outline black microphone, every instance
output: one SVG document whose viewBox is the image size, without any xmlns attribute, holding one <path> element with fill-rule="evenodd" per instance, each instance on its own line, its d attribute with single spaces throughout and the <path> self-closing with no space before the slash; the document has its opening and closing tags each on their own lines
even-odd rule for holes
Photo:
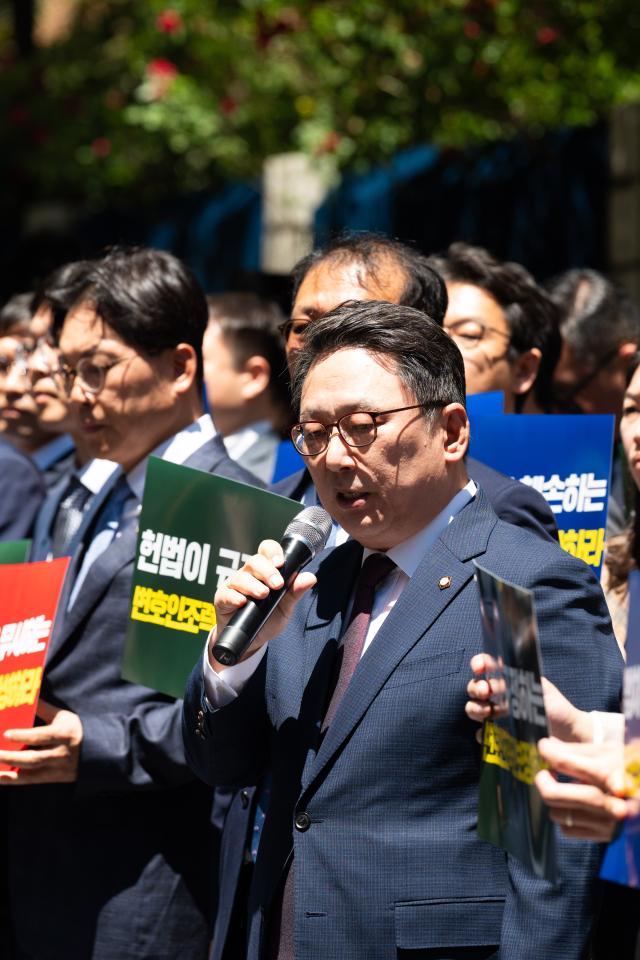
<svg viewBox="0 0 640 960">
<path fill-rule="evenodd" d="M 279 569 L 284 581 L 284 586 L 269 593 L 264 599 L 251 599 L 232 616 L 213 646 L 213 655 L 218 662 L 226 666 L 235 665 L 267 620 L 283 597 L 290 583 L 302 568 L 306 566 L 325 545 L 331 532 L 332 522 L 330 515 L 321 507 L 310 507 L 301 511 L 288 525 L 281 540 L 285 563 Z"/>
</svg>

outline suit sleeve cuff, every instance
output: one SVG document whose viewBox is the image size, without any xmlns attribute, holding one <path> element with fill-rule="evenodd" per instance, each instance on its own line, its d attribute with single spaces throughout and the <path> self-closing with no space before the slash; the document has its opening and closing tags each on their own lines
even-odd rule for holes
<svg viewBox="0 0 640 960">
<path fill-rule="evenodd" d="M 210 634 L 205 645 L 203 656 L 203 675 L 205 698 L 205 705 L 212 711 L 222 708 L 236 699 L 243 688 L 258 667 L 266 651 L 268 645 L 266 644 L 250 657 L 243 661 L 232 666 L 223 668 L 218 674 L 212 667 L 209 660 L 209 643 L 211 638 Z"/>
</svg>

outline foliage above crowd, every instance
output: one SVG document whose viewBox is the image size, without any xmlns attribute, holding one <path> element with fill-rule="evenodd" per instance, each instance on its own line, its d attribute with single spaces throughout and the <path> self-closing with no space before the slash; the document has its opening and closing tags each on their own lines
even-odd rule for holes
<svg viewBox="0 0 640 960">
<path fill-rule="evenodd" d="M 71 24 L 63 34 L 22 59 L 15 50 L 0 60 L 0 98 L 8 128 L 7 146 L 0 156 L 5 188 L 39 199 L 54 197 L 100 204 L 118 198 L 156 201 L 164 195 L 210 187 L 223 179 L 256 177 L 266 155 L 299 148 L 320 159 L 332 157 L 342 169 L 360 170 L 383 163 L 399 150 L 424 141 L 455 148 L 522 134 L 536 136 L 553 127 L 593 123 L 615 103 L 639 97 L 640 82 L 634 38 L 640 25 L 640 9 L 633 0 L 400 0 L 288 0 L 145 0 L 77 0 Z"/>
</svg>

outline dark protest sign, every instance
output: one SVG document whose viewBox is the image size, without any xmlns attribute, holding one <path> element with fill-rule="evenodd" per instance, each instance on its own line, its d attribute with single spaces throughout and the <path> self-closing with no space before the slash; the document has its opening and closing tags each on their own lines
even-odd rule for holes
<svg viewBox="0 0 640 960">
<path fill-rule="evenodd" d="M 476 564 L 483 630 L 483 648 L 493 661 L 493 669 L 486 674 L 500 692 L 493 698 L 493 716 L 485 722 L 483 730 L 483 762 L 479 789 L 478 836 L 506 850 L 530 868 L 536 876 L 554 881 L 556 876 L 555 843 L 552 822 L 534 783 L 535 775 L 542 766 L 537 749 L 537 741 L 548 734 L 543 700 L 536 617 L 531 592 L 511 584 Z"/>
<path fill-rule="evenodd" d="M 123 669 L 124 679 L 136 682 L 176 697 L 183 695 L 187 679 L 196 661 L 202 654 L 207 635 L 215 623 L 213 599 L 217 586 L 244 562 L 244 557 L 255 552 L 261 540 L 268 538 L 279 540 L 291 519 L 302 510 L 301 504 L 251 486 L 151 457 L 149 462 L 141 514 Z"/>
</svg>

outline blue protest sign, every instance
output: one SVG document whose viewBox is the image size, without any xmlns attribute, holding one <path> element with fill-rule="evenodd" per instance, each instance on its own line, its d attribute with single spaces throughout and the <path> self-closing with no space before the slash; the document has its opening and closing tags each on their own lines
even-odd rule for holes
<svg viewBox="0 0 640 960">
<path fill-rule="evenodd" d="M 504 413 L 504 393 L 501 391 L 490 391 L 483 393 L 474 394 L 466 396 L 466 404 L 467 412 L 471 420 L 478 415 L 492 415 Z"/>
<path fill-rule="evenodd" d="M 478 415 L 472 418 L 470 454 L 478 460 L 537 489 L 546 499 L 557 520 L 561 547 L 594 567 L 599 572 L 603 559 L 610 481 L 614 425 L 614 417 L 609 415 L 513 415 L 491 416 Z"/>
<path fill-rule="evenodd" d="M 271 483 L 275 483 L 282 479 L 291 475 L 304 468 L 305 464 L 303 459 L 297 451 L 291 440 L 287 438 L 281 441 L 277 449 L 276 460 Z"/>
<path fill-rule="evenodd" d="M 629 606 L 627 636 L 625 648 L 627 658 L 624 676 L 625 753 L 626 779 L 633 795 L 637 795 L 640 783 L 639 749 L 640 745 L 640 571 L 633 571 L 629 577 Z M 640 816 L 632 816 L 624 821 L 620 835 L 608 846 L 600 872 L 601 878 L 631 887 L 640 888 Z"/>
</svg>

